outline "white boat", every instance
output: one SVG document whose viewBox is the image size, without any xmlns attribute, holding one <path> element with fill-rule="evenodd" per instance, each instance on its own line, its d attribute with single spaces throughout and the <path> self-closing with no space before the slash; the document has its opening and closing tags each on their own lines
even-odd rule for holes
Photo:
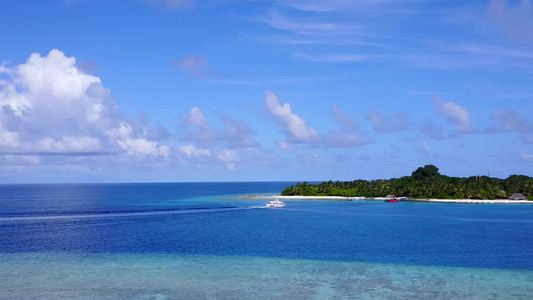
<svg viewBox="0 0 533 300">
<path fill-rule="evenodd" d="M 267 208 L 280 208 L 286 206 L 284 205 L 286 204 L 278 199 L 274 199 L 276 200 L 269 201 L 266 205 Z"/>
</svg>

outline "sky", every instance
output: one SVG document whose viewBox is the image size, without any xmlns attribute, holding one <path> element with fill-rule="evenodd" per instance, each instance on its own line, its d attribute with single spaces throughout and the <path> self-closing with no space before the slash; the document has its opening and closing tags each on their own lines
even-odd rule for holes
<svg viewBox="0 0 533 300">
<path fill-rule="evenodd" d="M 482 0 L 462 1 L 434 0 L 81 0 L 0 0 L 0 163 L 0 183 L 258 181 L 306 181 L 372 179 L 387 179 L 409 175 L 418 167 L 433 163 L 443 175 L 464 177 L 487 175 L 504 179 L 512 174 L 533 175 L 533 0 Z"/>
</svg>

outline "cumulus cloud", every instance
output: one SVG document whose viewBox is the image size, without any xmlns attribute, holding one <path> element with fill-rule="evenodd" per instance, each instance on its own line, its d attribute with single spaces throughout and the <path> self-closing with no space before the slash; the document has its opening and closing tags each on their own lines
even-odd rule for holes
<svg viewBox="0 0 533 300">
<path fill-rule="evenodd" d="M 215 145 L 220 139 L 215 130 L 209 127 L 201 109 L 197 107 L 193 107 L 188 115 L 181 115 L 181 135 L 180 139 L 187 141 L 196 143 L 202 147 L 209 148 L 214 147 Z"/>
<path fill-rule="evenodd" d="M 226 163 L 227 169 L 231 171 L 236 169 L 235 168 L 235 163 L 240 161 L 240 158 L 235 150 L 227 149 L 221 149 L 218 153 L 217 157 L 222 161 Z"/>
<path fill-rule="evenodd" d="M 352 117 L 340 111 L 336 104 L 332 104 L 331 109 L 334 117 L 341 128 L 339 131 L 331 131 L 322 138 L 315 129 L 309 126 L 305 120 L 301 119 L 298 115 L 293 113 L 289 103 L 280 104 L 279 100 L 275 94 L 271 92 L 266 92 L 265 102 L 268 110 L 275 120 L 281 127 L 287 139 L 276 143 L 277 148 L 284 151 L 291 151 L 295 149 L 293 143 L 309 143 L 317 146 L 321 145 L 327 147 L 350 148 L 367 144 L 374 142 L 365 135 L 358 132 L 358 124 Z"/>
<path fill-rule="evenodd" d="M 61 51 L 54 49 L 46 56 L 42 56 L 37 53 L 32 54 L 26 63 L 11 67 L 3 67 L 2 72 L 8 75 L 9 79 L 0 81 L 0 153 L 9 154 L 25 154 L 84 155 L 115 154 L 168 156 L 169 147 L 159 145 L 155 142 L 146 138 L 144 129 L 124 116 L 119 110 L 110 93 L 102 84 L 100 78 L 84 73 L 78 68 L 74 57 L 68 57 Z"/>
<path fill-rule="evenodd" d="M 192 108 L 189 114 L 181 117 L 183 128 L 175 136 L 182 141 L 189 141 L 183 146 L 165 140 L 174 135 L 161 125 L 151 126 L 145 113 L 141 112 L 138 119 L 127 117 L 120 110 L 109 90 L 104 87 L 100 78 L 89 74 L 80 69 L 74 57 L 69 57 L 59 50 L 53 50 L 46 55 L 32 54 L 26 62 L 15 66 L 0 63 L 0 171 L 3 175 L 28 173 L 55 174 L 83 173 L 95 177 L 120 167 L 115 179 L 124 176 L 135 176 L 139 171 L 164 173 L 181 168 L 192 168 L 212 171 L 221 168 L 232 170 L 243 164 L 260 167 L 276 161 L 275 153 L 262 151 L 252 136 L 256 133 L 243 122 L 223 114 L 218 114 L 219 128 L 212 128 L 202 110 L 198 107 Z"/>
<path fill-rule="evenodd" d="M 366 116 L 366 118 L 372 121 L 373 128 L 375 132 L 381 133 L 401 131 L 408 129 L 409 117 L 407 113 L 397 113 L 390 117 L 384 117 L 382 113 L 372 110 Z"/>
<path fill-rule="evenodd" d="M 196 107 L 193 107 L 190 112 L 190 116 L 184 116 L 183 119 L 191 123 L 192 124 L 197 126 L 201 128 L 206 128 L 208 127 L 207 122 L 200 108 Z"/>
<path fill-rule="evenodd" d="M 209 65 L 208 59 L 204 55 L 200 54 L 195 56 L 188 55 L 179 60 L 173 61 L 173 64 L 177 66 L 185 75 L 191 76 L 198 79 L 202 79 L 216 75 L 216 73 Z"/>
<path fill-rule="evenodd" d="M 504 33 L 504 34 L 517 43 L 525 43 L 529 44 L 533 43 L 533 5 L 531 0 L 522 0 L 516 5 L 509 4 L 507 0 L 492 0 L 488 5 L 486 11 L 488 16 L 497 23 L 500 28 Z"/>
<path fill-rule="evenodd" d="M 192 145 L 189 145 L 180 147 L 179 148 L 182 153 L 189 157 L 193 156 L 196 157 L 205 156 L 209 156 L 211 155 L 211 151 L 207 149 L 197 149 Z"/>
<path fill-rule="evenodd" d="M 308 125 L 306 121 L 293 112 L 289 103 L 280 104 L 280 103 L 276 95 L 272 92 L 267 91 L 265 94 L 265 102 L 268 112 L 272 115 L 274 119 L 282 128 L 289 142 L 308 143 L 318 142 L 320 138 L 319 134 L 315 129 Z"/>
<path fill-rule="evenodd" d="M 102 83 L 99 78 L 95 76 L 85 74 L 78 69 L 75 65 L 75 57 L 66 57 L 62 51 L 54 49 L 47 56 L 42 57 L 37 53 L 32 53 L 26 64 L 22 64 L 16 67 L 13 71 L 16 77 L 13 78 L 15 83 L 26 88 L 29 92 L 50 95 L 59 100 L 67 102 L 72 99 L 76 99 L 85 95 L 91 85 L 98 86 Z"/>
<path fill-rule="evenodd" d="M 438 115 L 446 117 L 449 122 L 455 125 L 455 133 L 470 133 L 475 132 L 470 123 L 470 115 L 467 109 L 453 102 L 446 102 L 440 101 L 442 100 L 435 96 L 434 104 L 436 111 Z"/>
<path fill-rule="evenodd" d="M 122 123 L 116 128 L 112 128 L 106 131 L 106 135 L 112 138 L 116 141 L 119 147 L 123 150 L 129 155 L 159 155 L 164 157 L 168 157 L 168 153 L 169 149 L 168 146 L 158 146 L 156 142 L 148 140 L 143 137 L 135 137 L 132 126 L 126 123 Z"/>
</svg>

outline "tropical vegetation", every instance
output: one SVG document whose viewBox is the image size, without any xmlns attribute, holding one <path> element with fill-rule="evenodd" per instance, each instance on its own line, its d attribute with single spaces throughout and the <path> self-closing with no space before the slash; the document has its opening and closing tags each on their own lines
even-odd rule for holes
<svg viewBox="0 0 533 300">
<path fill-rule="evenodd" d="M 384 197 L 390 194 L 412 198 L 461 199 L 494 199 L 507 198 L 515 193 L 521 193 L 527 196 L 527 200 L 533 200 L 533 178 L 522 175 L 512 175 L 505 179 L 501 179 L 487 176 L 473 176 L 464 178 L 441 175 L 438 168 L 433 165 L 426 165 L 412 172 L 411 176 L 406 176 L 384 180 L 358 180 L 342 182 L 338 181 L 330 181 L 314 184 L 303 182 L 283 189 L 280 195 L 325 196 L 337 196 L 354 197 L 358 196 L 371 197 Z"/>
</svg>

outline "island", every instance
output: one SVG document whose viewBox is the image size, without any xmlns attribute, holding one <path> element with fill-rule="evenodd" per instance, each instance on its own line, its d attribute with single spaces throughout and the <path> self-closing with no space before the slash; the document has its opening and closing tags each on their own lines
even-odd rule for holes
<svg viewBox="0 0 533 300">
<path fill-rule="evenodd" d="M 533 200 L 533 178 L 523 175 L 512 175 L 505 179 L 501 179 L 487 176 L 473 176 L 465 178 L 441 175 L 438 168 L 433 165 L 426 165 L 412 172 L 411 176 L 405 176 L 398 178 L 373 180 L 369 181 L 365 180 L 343 181 L 330 181 L 314 184 L 303 182 L 284 188 L 281 192 L 281 196 L 347 197 L 348 198 L 363 197 L 368 199 L 373 198 L 396 198 L 396 196 L 415 200 L 432 199 L 439 201 L 467 199 L 474 200 L 495 200 L 499 199 L 520 201 Z"/>
</svg>

